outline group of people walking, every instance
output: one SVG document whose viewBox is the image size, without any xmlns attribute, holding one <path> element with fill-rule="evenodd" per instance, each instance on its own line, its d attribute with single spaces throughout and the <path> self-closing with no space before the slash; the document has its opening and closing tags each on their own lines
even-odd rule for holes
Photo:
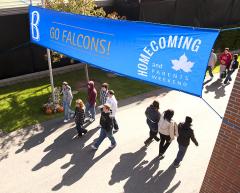
<svg viewBox="0 0 240 193">
<path fill-rule="evenodd" d="M 231 76 L 236 69 L 237 69 L 239 65 L 238 58 L 238 54 L 236 54 L 232 55 L 228 48 L 225 48 L 224 52 L 219 56 L 220 70 L 220 75 L 219 79 L 224 79 L 224 84 L 226 84 L 230 81 L 232 80 Z M 211 78 L 212 79 L 214 75 L 213 74 L 212 72 L 215 66 L 218 59 L 216 53 L 215 55 L 214 50 L 213 48 L 209 59 L 209 60 L 207 69 Z"/>
<path fill-rule="evenodd" d="M 196 146 L 198 146 L 198 143 L 194 135 L 194 133 L 191 127 L 192 125 L 192 118 L 188 116 L 186 116 L 185 121 L 177 125 L 175 121 L 173 121 L 174 111 L 170 109 L 169 109 L 165 111 L 161 114 L 159 111 L 159 102 L 155 100 L 146 110 L 145 113 L 147 120 L 146 120 L 150 130 L 149 132 L 149 136 L 144 143 L 146 147 L 150 145 L 154 138 L 156 141 L 160 141 L 159 146 L 159 152 L 158 156 L 159 160 L 164 158 L 164 154 L 175 137 L 177 137 L 177 141 L 179 146 L 179 150 L 175 160 L 174 159 L 173 166 L 175 167 L 179 167 L 182 160 L 187 150 L 187 148 L 190 142 L 190 138 L 193 141 Z M 160 134 L 160 138 L 158 137 L 158 133 Z"/>
<path fill-rule="evenodd" d="M 68 122 L 72 118 L 75 120 L 77 133 L 78 133 L 77 137 L 79 138 L 83 135 L 87 133 L 87 129 L 84 128 L 84 124 L 89 121 L 90 122 L 95 121 L 96 112 L 97 96 L 97 91 L 95 87 L 94 81 L 89 81 L 87 85 L 88 87 L 88 93 L 86 105 L 85 106 L 83 100 L 79 99 L 76 100 L 75 111 L 71 111 L 71 105 L 73 97 L 71 89 L 67 82 L 63 82 L 62 89 L 63 98 L 64 116 L 64 122 Z M 109 83 L 103 83 L 100 90 L 100 101 L 101 105 L 98 107 L 101 111 L 100 123 L 99 127 L 101 128 L 100 135 L 96 143 L 91 147 L 96 150 L 106 137 L 110 138 L 111 144 L 110 148 L 116 147 L 116 142 L 113 135 L 113 132 L 118 132 L 119 128 L 116 118 L 116 114 L 118 106 L 118 102 L 114 94 L 115 94 L 113 90 L 109 90 Z"/>
</svg>

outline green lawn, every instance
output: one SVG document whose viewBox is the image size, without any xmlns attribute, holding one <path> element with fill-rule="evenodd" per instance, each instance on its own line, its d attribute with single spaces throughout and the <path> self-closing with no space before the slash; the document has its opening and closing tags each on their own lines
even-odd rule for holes
<svg viewBox="0 0 240 193">
<path fill-rule="evenodd" d="M 51 115 L 45 115 L 42 111 L 42 104 L 46 103 L 48 98 L 50 94 L 50 89 L 49 78 L 43 78 L 43 79 L 31 81 L 32 82 L 21 83 L 14 85 L 6 87 L 0 89 L 0 129 L 5 132 L 9 132 L 31 125 L 55 118 L 63 116 L 63 114 L 59 113 Z M 110 89 L 115 90 L 117 99 L 119 100 L 143 93 L 148 92 L 157 88 L 156 86 L 149 85 L 139 81 L 132 80 L 122 77 L 118 76 L 114 77 L 109 77 L 106 72 L 93 68 L 89 68 L 89 73 L 90 79 L 95 80 L 99 92 L 101 82 L 108 82 L 110 85 Z M 85 83 L 85 79 L 84 70 L 83 69 L 76 71 L 54 76 L 54 80 L 55 86 L 61 86 L 62 81 L 67 81 L 72 86 L 72 90 L 77 90 L 78 93 L 74 95 L 73 106 L 75 99 L 80 98 L 86 101 L 86 88 L 84 88 Z"/>
</svg>

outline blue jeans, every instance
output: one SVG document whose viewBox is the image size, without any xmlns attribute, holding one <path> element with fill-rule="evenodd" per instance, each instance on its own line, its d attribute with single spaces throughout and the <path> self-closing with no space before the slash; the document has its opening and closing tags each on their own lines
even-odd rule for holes
<svg viewBox="0 0 240 193">
<path fill-rule="evenodd" d="M 70 109 L 71 101 L 69 102 L 63 101 L 64 115 L 64 119 L 66 119 L 66 120 L 70 119 L 70 115 L 73 111 Z"/>
<path fill-rule="evenodd" d="M 114 139 L 112 130 L 107 132 L 105 129 L 101 128 L 100 133 L 100 135 L 97 141 L 94 145 L 94 146 L 98 148 L 99 146 L 106 137 L 108 137 L 111 142 L 111 145 L 115 145 L 116 143 L 115 139 Z"/>
<path fill-rule="evenodd" d="M 85 111 L 86 117 L 90 117 L 94 119 L 95 119 L 96 112 L 95 108 L 95 104 L 94 106 L 90 106 L 90 105 L 87 101 L 86 106 L 86 110 Z"/>
<path fill-rule="evenodd" d="M 177 165 L 179 165 L 180 161 L 181 162 L 184 157 L 187 150 L 188 146 L 183 146 L 179 144 L 179 149 L 176 159 L 174 160 L 174 164 Z"/>
</svg>

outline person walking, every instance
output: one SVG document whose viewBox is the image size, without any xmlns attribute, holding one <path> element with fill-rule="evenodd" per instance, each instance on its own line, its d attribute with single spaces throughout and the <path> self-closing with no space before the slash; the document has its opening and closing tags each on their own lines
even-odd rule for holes
<svg viewBox="0 0 240 193">
<path fill-rule="evenodd" d="M 239 64 L 238 59 L 238 54 L 234 54 L 232 63 L 231 64 L 225 80 L 224 79 L 224 84 L 227 84 L 227 82 L 232 80 L 231 76 L 234 72 L 237 68 L 238 69 Z"/>
<path fill-rule="evenodd" d="M 106 103 L 109 104 L 110 104 L 111 111 L 111 115 L 113 119 L 113 127 L 115 132 L 117 132 L 119 129 L 118 122 L 117 124 L 116 118 L 116 114 L 118 106 L 118 103 L 114 94 L 114 91 L 113 90 L 109 90 L 108 93 L 108 97 Z"/>
<path fill-rule="evenodd" d="M 82 137 L 82 134 L 86 134 L 87 132 L 87 130 L 83 128 L 84 121 L 85 117 L 84 106 L 85 108 L 83 101 L 81 99 L 77 99 L 76 101 L 76 105 L 74 117 L 73 117 L 75 120 L 76 125 L 76 129 L 78 133 L 78 138 Z"/>
<path fill-rule="evenodd" d="M 111 116 L 110 115 L 110 104 L 104 104 L 103 107 L 103 112 L 101 113 L 100 122 L 101 127 L 100 131 L 100 135 L 95 144 L 91 145 L 92 149 L 97 150 L 99 146 L 106 137 L 108 137 L 111 142 L 111 144 L 109 148 L 114 148 L 116 146 L 116 142 L 114 137 L 113 136 L 113 120 Z"/>
<path fill-rule="evenodd" d="M 163 159 L 164 158 L 164 154 L 167 149 L 172 141 L 174 140 L 174 135 L 176 135 L 178 134 L 174 132 L 176 131 L 177 132 L 176 128 L 175 130 L 176 124 L 172 119 L 173 115 L 174 115 L 174 111 L 170 109 L 169 109 L 165 111 L 161 117 L 159 122 L 158 125 L 158 130 L 160 134 L 159 154 L 158 157 L 159 159 Z"/>
<path fill-rule="evenodd" d="M 71 113 L 73 112 L 70 107 L 71 107 L 71 104 L 73 97 L 72 93 L 71 88 L 68 84 L 68 83 L 64 81 L 62 84 L 62 89 L 63 99 L 61 100 L 63 100 L 62 104 L 63 102 L 64 114 L 64 121 L 65 123 L 69 121 L 70 119 Z"/>
<path fill-rule="evenodd" d="M 197 146 L 199 145 L 194 135 L 194 133 L 191 127 L 192 125 L 192 118 L 186 115 L 185 122 L 181 123 L 179 123 L 178 128 L 178 136 L 177 140 L 179 147 L 179 149 L 176 158 L 173 163 L 173 166 L 177 168 L 178 167 L 180 166 L 180 162 L 182 161 L 184 157 L 190 142 L 190 138 L 191 139 L 193 143 Z"/>
<path fill-rule="evenodd" d="M 157 137 L 158 129 L 158 123 L 160 119 L 161 113 L 160 115 L 159 108 L 159 102 L 155 100 L 154 100 L 152 104 L 146 109 L 145 114 L 147 119 L 146 121 L 148 125 L 150 130 L 149 135 L 149 137 L 144 143 L 146 147 L 149 146 L 153 139 L 155 139 L 157 141 L 161 140 Z"/>
<path fill-rule="evenodd" d="M 108 95 L 108 90 L 109 84 L 107 83 L 103 83 L 100 90 L 100 101 L 101 105 L 104 105 L 106 103 Z"/>
<path fill-rule="evenodd" d="M 211 78 L 212 79 L 214 77 L 212 72 L 214 68 L 217 61 L 217 56 L 214 52 L 214 49 L 212 49 L 208 64 L 207 71 L 208 71 Z"/>
<path fill-rule="evenodd" d="M 226 70 L 228 70 L 230 66 L 232 58 L 232 56 L 230 52 L 229 53 L 229 48 L 225 48 L 224 52 L 220 55 L 219 60 L 220 58 L 220 79 L 222 79 L 226 77 Z"/>
<path fill-rule="evenodd" d="M 89 118 L 89 121 L 92 122 L 95 120 L 96 110 L 95 108 L 96 106 L 97 93 L 96 89 L 94 85 L 94 81 L 89 81 L 88 84 L 88 97 L 86 105 L 86 109 L 85 112 L 86 118 Z"/>
</svg>

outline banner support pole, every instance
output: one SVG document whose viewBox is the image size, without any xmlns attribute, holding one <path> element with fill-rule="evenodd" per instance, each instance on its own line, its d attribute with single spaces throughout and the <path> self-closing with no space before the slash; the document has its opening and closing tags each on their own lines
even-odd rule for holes
<svg viewBox="0 0 240 193">
<path fill-rule="evenodd" d="M 55 109 L 55 102 L 54 89 L 54 85 L 53 76 L 52 67 L 51 56 L 50 49 L 47 48 L 47 53 L 48 63 L 50 78 L 51 90 L 52 98 L 54 107 Z M 42 2 L 42 7 L 45 8 L 45 0 L 41 0 Z"/>
<path fill-rule="evenodd" d="M 87 82 L 88 84 L 89 80 L 88 67 L 88 65 L 86 64 L 84 64 L 85 73 Z"/>
</svg>

